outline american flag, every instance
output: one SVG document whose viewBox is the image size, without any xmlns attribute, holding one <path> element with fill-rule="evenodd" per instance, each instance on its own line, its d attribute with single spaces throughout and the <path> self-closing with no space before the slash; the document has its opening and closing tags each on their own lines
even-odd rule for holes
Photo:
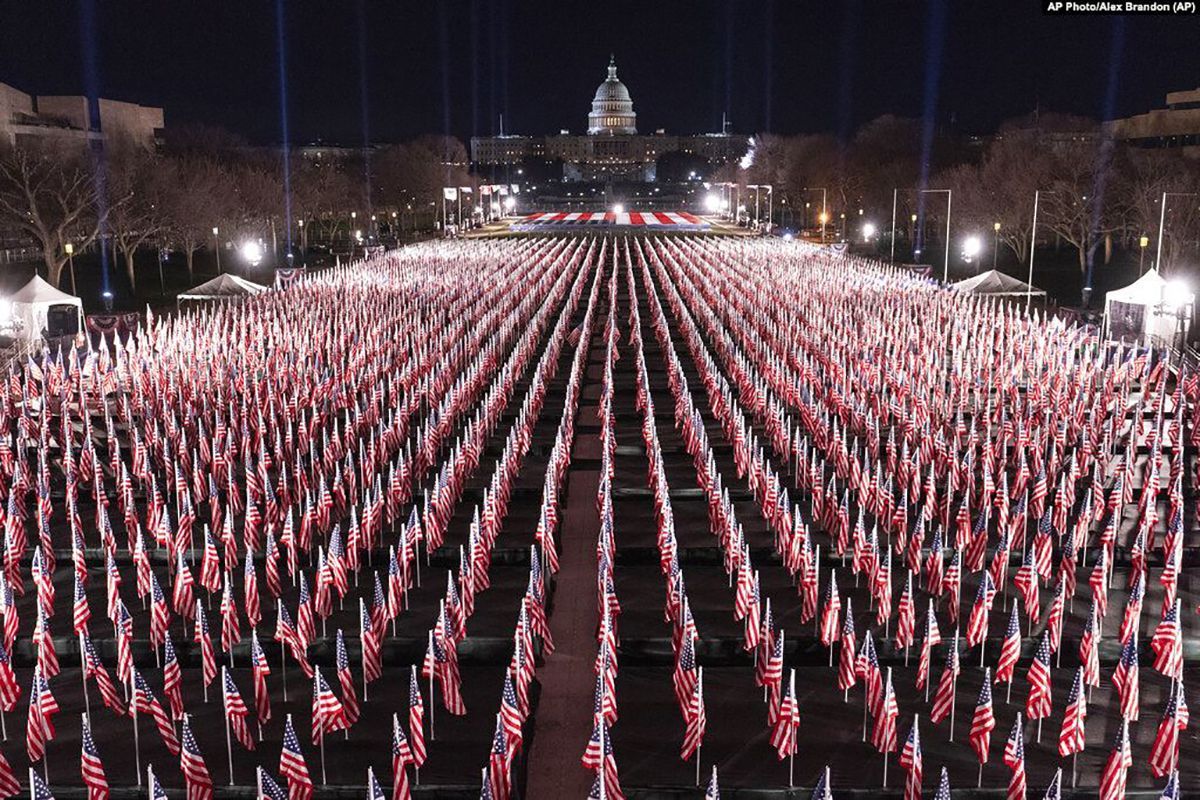
<svg viewBox="0 0 1200 800">
<path fill-rule="evenodd" d="M 951 800 L 951 789 L 948 776 L 947 769 L 942 767 L 939 783 L 933 800 Z"/>
<path fill-rule="evenodd" d="M 32 678 L 29 709 L 27 721 L 26 747 L 30 762 L 36 762 L 44 756 L 46 743 L 53 740 L 56 735 L 53 717 L 60 709 L 41 671 L 41 667 L 37 665 Z"/>
<path fill-rule="evenodd" d="M 150 714 L 154 721 L 164 743 L 172 755 L 178 755 L 180 745 L 173 726 L 165 711 L 140 673 L 132 668 L 133 688 L 131 706 L 137 714 Z"/>
<path fill-rule="evenodd" d="M 1132 763 L 1132 759 L 1128 729 L 1128 719 L 1122 719 L 1119 731 L 1113 749 L 1108 758 L 1103 769 L 1100 780 L 1099 795 L 1100 800 L 1124 800 L 1128 770 Z"/>
<path fill-rule="evenodd" d="M 501 715 L 497 714 L 495 730 L 489 755 L 486 784 L 490 790 L 492 796 L 498 800 L 507 800 L 511 783 L 510 761 L 507 744 L 507 740 Z"/>
<path fill-rule="evenodd" d="M 920 742 L 919 725 L 919 717 L 914 716 L 913 722 L 903 748 L 900 753 L 899 760 L 900 765 L 906 772 L 906 776 L 904 792 L 904 800 L 921 800 L 921 786 L 923 775 L 923 761 Z"/>
<path fill-rule="evenodd" d="M 313 794 L 314 787 L 294 728 L 291 714 L 287 714 L 285 723 L 279 767 L 279 772 L 288 782 L 288 800 L 310 800 Z"/>
<path fill-rule="evenodd" d="M 173 719 L 179 720 L 184 713 L 184 706 L 182 696 L 182 670 L 176 654 L 171 636 L 168 632 L 164 638 L 164 655 L 163 668 L 164 694 L 167 698 L 170 706 Z"/>
<path fill-rule="evenodd" d="M 828 647 L 837 639 L 839 632 L 838 622 L 841 610 L 841 604 L 836 581 L 836 569 L 831 569 L 830 578 L 827 585 L 825 605 L 822 614 L 820 629 L 820 640 L 822 645 Z"/>
<path fill-rule="evenodd" d="M 1177 680 L 1182 678 L 1183 662 L 1183 646 L 1179 615 L 1180 611 L 1180 603 L 1177 599 L 1175 605 L 1169 607 L 1157 627 L 1151 641 L 1151 647 L 1155 655 L 1154 668 L 1163 675 Z"/>
<path fill-rule="evenodd" d="M 86 714 L 82 716 L 81 737 L 81 756 L 80 765 L 82 779 L 88 791 L 88 800 L 106 800 L 109 796 L 109 787 L 102 762 L 97 750 L 92 736 L 91 727 Z"/>
<path fill-rule="evenodd" d="M 424 713 L 424 704 L 417 676 L 417 667 L 413 665 L 410 672 L 409 695 L 409 742 L 412 752 L 414 766 L 419 769 L 425 762 L 426 752 L 423 723 Z"/>
<path fill-rule="evenodd" d="M 319 667 L 315 667 L 315 673 L 313 687 L 312 720 L 312 744 L 319 744 L 326 733 L 330 733 L 346 729 L 350 724 L 346 716 L 344 708 L 324 679 Z"/>
<path fill-rule="evenodd" d="M 29 771 L 30 783 L 30 796 L 31 800 L 54 800 L 54 797 L 49 788 L 40 775 L 31 767 Z"/>
<path fill-rule="evenodd" d="M 1180 800 L 1179 776 L 1178 769 L 1170 774 L 1168 781 L 1160 795 L 1159 800 Z"/>
<path fill-rule="evenodd" d="M 1084 668 L 1080 667 L 1077 671 L 1068 697 L 1058 746 L 1059 754 L 1065 756 L 1083 751 L 1085 744 L 1085 726 L 1087 714 L 1087 698 L 1084 689 Z"/>
<path fill-rule="evenodd" d="M 1140 696 L 1139 683 L 1138 634 L 1135 630 L 1123 647 L 1119 660 L 1112 677 L 1112 682 L 1117 692 L 1120 701 L 1119 706 L 1122 715 L 1126 720 L 1137 721 L 1139 714 Z"/>
<path fill-rule="evenodd" d="M 196 599 L 194 613 L 195 614 L 194 639 L 201 653 L 202 679 L 205 686 L 211 685 L 217 674 L 216 660 L 211 637 L 209 631 L 205 614 L 201 601 Z"/>
<path fill-rule="evenodd" d="M 799 725 L 799 714 L 798 703 L 795 692 L 795 668 L 790 670 L 788 686 L 782 697 L 778 714 L 770 738 L 771 744 L 776 750 L 780 761 L 797 752 L 797 729 Z"/>
<path fill-rule="evenodd" d="M 1043 800 L 1061 800 L 1061 790 L 1062 770 L 1060 766 L 1056 771 L 1055 775 L 1048 787 L 1043 797 Z"/>
<path fill-rule="evenodd" d="M 833 800 L 830 777 L 830 771 L 827 765 L 820 775 L 811 796 L 811 800 Z"/>
<path fill-rule="evenodd" d="M 386 797 L 381 786 L 376 778 L 372 767 L 368 767 L 367 783 L 368 787 L 368 800 L 386 800 Z"/>
<path fill-rule="evenodd" d="M 407 771 L 407 765 L 413 762 L 413 754 L 408 738 L 400 724 L 398 715 L 393 714 L 392 760 L 393 778 L 393 800 L 410 800 L 411 792 Z"/>
<path fill-rule="evenodd" d="M 267 770 L 260 766 L 256 768 L 256 773 L 258 788 L 258 793 L 257 800 L 287 800 L 287 793 Z"/>
<path fill-rule="evenodd" d="M 255 747 L 254 739 L 250 731 L 248 722 L 249 710 L 239 692 L 228 668 L 222 667 L 223 679 L 223 695 L 224 711 L 227 722 L 234 735 L 247 750 L 253 751 Z"/>
<path fill-rule="evenodd" d="M 990 573 L 984 572 L 978 588 L 977 595 L 968 621 L 967 632 L 967 639 L 968 647 L 975 647 L 986 637 L 988 622 L 996 591 Z"/>
<path fill-rule="evenodd" d="M 857 675 L 855 655 L 856 640 L 851 599 L 847 598 L 845 605 L 845 618 L 840 638 L 840 644 L 838 674 L 838 687 L 844 692 L 855 685 L 857 681 Z"/>
<path fill-rule="evenodd" d="M 335 640 L 336 670 L 342 694 L 342 702 L 347 728 L 354 724 L 359 716 L 359 703 L 356 695 L 354 678 L 352 674 L 344 640 L 343 631 L 339 628 L 336 632 Z"/>
<path fill-rule="evenodd" d="M 190 727 L 189 717 L 185 715 L 183 719 L 181 733 L 180 767 L 184 777 L 187 791 L 187 800 L 211 800 L 213 793 L 213 785 L 202 755 Z"/>
<path fill-rule="evenodd" d="M 1051 712 L 1051 675 L 1049 635 L 1045 632 L 1035 653 L 1027 674 L 1027 679 L 1030 687 L 1026 705 L 1026 714 L 1031 719 L 1042 719 L 1049 716 Z"/>
<path fill-rule="evenodd" d="M 1019 618 L 1019 600 L 1014 598 L 1006 633 L 1001 645 L 1001 650 L 996 669 L 995 679 L 997 683 L 1011 683 L 1016 665 L 1020 657 L 1021 649 L 1021 641 Z"/>
<path fill-rule="evenodd" d="M 271 719 L 271 708 L 269 688 L 267 682 L 267 677 L 271 672 L 267 659 L 258 639 L 256 630 L 252 630 L 250 659 L 254 684 L 254 690 L 256 709 L 256 713 L 260 726 Z"/>
<path fill-rule="evenodd" d="M 1007 800 L 1025 800 L 1027 790 L 1026 781 L 1024 745 L 1024 732 L 1022 714 L 1018 711 L 1011 731 L 1005 746 L 1003 759 L 1005 764 L 1011 771 L 1007 795 Z"/>
<path fill-rule="evenodd" d="M 937 724 L 951 714 L 956 688 L 956 683 L 960 668 L 958 648 L 959 637 L 957 629 L 947 651 L 946 662 L 934 698 L 930 716 L 932 723 Z"/>
<path fill-rule="evenodd" d="M 989 668 L 984 673 L 984 678 L 974 712 L 969 737 L 970 743 L 976 754 L 978 761 L 982 764 L 987 763 L 991 732 L 997 726 L 993 712 L 991 686 L 991 672 Z"/>
<path fill-rule="evenodd" d="M 8 653 L 4 647 L 0 644 L 0 708 L 7 712 L 12 711 L 15 707 L 20 695 L 21 690 L 11 665 Z"/>
<path fill-rule="evenodd" d="M 706 728 L 706 713 L 703 694 L 703 667 L 698 670 L 696 685 L 685 715 L 685 734 L 681 752 L 681 759 L 687 761 L 694 754 L 698 752 L 702 744 Z"/>
<path fill-rule="evenodd" d="M 1179 762 L 1180 734 L 1188 725 L 1186 713 L 1180 714 L 1181 704 L 1186 710 L 1186 704 L 1181 703 L 1183 695 L 1182 681 L 1175 683 L 1170 694 L 1152 746 L 1149 761 L 1153 775 L 1159 777 L 1170 774 L 1175 770 Z"/>
<path fill-rule="evenodd" d="M 1 751 L 0 753 L 0 798 L 7 798 L 20 794 L 21 789 L 19 783 L 11 766 Z"/>
<path fill-rule="evenodd" d="M 872 743 L 879 752 L 885 754 L 895 751 L 897 747 L 897 730 L 896 721 L 899 713 L 892 682 L 892 673 L 889 667 L 877 711 L 872 734 Z"/>
</svg>

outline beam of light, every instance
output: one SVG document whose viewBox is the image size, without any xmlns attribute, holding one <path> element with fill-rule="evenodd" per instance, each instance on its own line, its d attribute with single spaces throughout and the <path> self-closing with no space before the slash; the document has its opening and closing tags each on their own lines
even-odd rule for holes
<svg viewBox="0 0 1200 800">
<path fill-rule="evenodd" d="M 450 52 L 448 36 L 447 4 L 446 0 L 440 0 L 437 4 L 438 12 L 438 28 L 441 84 L 443 134 L 448 137 L 450 133 Z M 452 167 L 448 161 L 444 159 L 444 186 L 450 186 L 452 177 Z M 446 149 L 443 143 L 442 150 Z"/>
<path fill-rule="evenodd" d="M 96 49 L 97 27 L 93 0 L 80 0 L 80 41 L 82 53 L 83 82 L 88 101 L 89 113 L 95 123 L 99 125 L 99 72 Z M 107 166 L 102 148 L 88 148 L 92 164 L 94 188 L 98 206 L 97 211 L 100 221 L 98 241 L 101 266 L 101 283 L 102 295 L 111 293 L 109 259 L 105 241 L 107 230 Z"/>
<path fill-rule="evenodd" d="M 859 0 L 845 0 L 842 6 L 842 15 L 839 70 L 838 124 L 837 135 L 842 144 L 848 142 L 853 134 L 853 107 L 855 68 L 857 61 L 857 34 L 859 23 Z"/>
<path fill-rule="evenodd" d="M 767 0 L 765 9 L 764 46 L 764 132 L 771 132 L 772 126 L 773 64 L 774 16 L 774 0 Z"/>
<path fill-rule="evenodd" d="M 287 81 L 284 0 L 276 0 L 276 25 L 278 60 L 280 125 L 282 161 L 283 196 L 286 238 L 286 254 L 291 257 L 293 249 L 292 210 L 292 197 L 290 179 L 290 143 Z"/>
<path fill-rule="evenodd" d="M 1103 127 L 1096 155 L 1096 167 L 1093 178 L 1091 217 L 1091 245 L 1086 252 L 1086 271 L 1084 287 L 1089 293 L 1093 285 L 1094 255 L 1099 243 L 1098 238 L 1106 191 L 1112 160 L 1114 141 L 1107 127 Z M 1107 84 L 1101 111 L 1101 120 L 1110 121 L 1114 116 L 1120 68 L 1123 55 L 1125 36 L 1125 22 L 1123 17 L 1115 16 L 1112 20 L 1112 34 L 1108 64 Z"/>
<path fill-rule="evenodd" d="M 928 8 L 925 43 L 926 56 L 924 78 L 924 92 L 918 189 L 923 190 L 927 188 L 931 168 L 933 141 L 936 127 L 938 96 L 941 74 L 945 34 L 946 0 L 930 0 Z M 927 195 L 919 191 L 917 197 L 916 250 L 922 250 Z M 946 241 L 945 246 L 949 247 L 950 243 Z"/>
<path fill-rule="evenodd" d="M 364 192 L 367 218 L 369 222 L 374 210 L 373 209 L 369 116 L 367 62 L 367 39 L 366 10 L 364 0 L 359 0 L 357 11 L 360 85 L 361 124 L 363 140 L 363 148 Z"/>
</svg>

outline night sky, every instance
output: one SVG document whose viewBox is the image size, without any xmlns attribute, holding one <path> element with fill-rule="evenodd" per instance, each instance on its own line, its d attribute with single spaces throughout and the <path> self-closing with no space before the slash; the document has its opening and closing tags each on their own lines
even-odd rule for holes
<svg viewBox="0 0 1200 800">
<path fill-rule="evenodd" d="M 282 0 L 219 2 L 97 0 L 81 3 L 0 1 L 0 80 L 33 94 L 86 93 L 165 106 L 168 125 L 199 123 L 223 126 L 255 142 L 338 142 L 387 141 L 443 130 L 462 137 L 495 132 L 502 112 L 508 133 L 582 132 L 592 95 L 612 51 L 633 97 L 640 130 L 684 133 L 719 130 L 722 110 L 728 110 L 735 131 L 848 133 L 879 114 L 924 115 L 965 132 L 986 132 L 1007 118 L 1039 108 L 1107 118 L 1163 106 L 1165 92 L 1200 86 L 1200 29 L 1192 18 L 1044 17 L 1038 0 L 936 0 L 901 2 L 878 0 L 674 2 L 520 2 L 516 0 L 299 2 Z M 283 4 L 289 129 L 285 138 L 281 123 L 277 2 Z"/>
</svg>

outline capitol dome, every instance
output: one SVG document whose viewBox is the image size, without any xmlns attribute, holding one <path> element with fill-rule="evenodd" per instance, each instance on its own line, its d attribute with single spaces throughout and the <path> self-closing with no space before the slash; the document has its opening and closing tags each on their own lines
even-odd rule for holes
<svg viewBox="0 0 1200 800">
<path fill-rule="evenodd" d="M 610 57 L 607 79 L 596 89 L 589 118 L 588 135 L 636 134 L 636 116 L 628 89 L 617 77 L 617 69 L 614 58 Z"/>
</svg>

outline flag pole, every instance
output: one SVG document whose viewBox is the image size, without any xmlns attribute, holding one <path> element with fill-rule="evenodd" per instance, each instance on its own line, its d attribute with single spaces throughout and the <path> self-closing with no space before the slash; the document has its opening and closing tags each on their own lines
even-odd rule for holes
<svg viewBox="0 0 1200 800">
<path fill-rule="evenodd" d="M 257 797 L 261 799 L 263 795 L 262 788 L 262 767 L 257 765 L 256 770 L 256 775 Z"/>
<path fill-rule="evenodd" d="M 434 689 L 434 674 L 436 667 L 430 669 L 429 682 L 429 694 L 430 698 L 429 707 L 430 737 L 430 741 L 436 741 L 434 725 L 435 714 Z M 428 634 L 429 638 L 429 652 L 432 652 L 433 638 L 433 632 L 431 629 Z"/>
<path fill-rule="evenodd" d="M 81 630 L 78 635 L 80 649 L 81 679 L 83 686 L 83 692 L 85 700 L 85 709 L 88 717 L 90 720 L 90 701 L 87 683 L 87 655 L 85 647 L 84 635 Z"/>
<path fill-rule="evenodd" d="M 153 789 L 154 777 L 152 764 L 148 764 L 146 770 L 148 795 L 151 800 L 153 800 Z M 137 775 L 138 785 L 141 786 L 142 775 L 140 765 L 136 771 Z"/>
<path fill-rule="evenodd" d="M 222 684 L 223 706 L 227 713 L 223 714 L 227 747 L 229 771 L 230 780 L 228 785 L 233 786 L 234 782 L 232 750 L 229 716 L 227 712 L 228 706 L 228 697 L 227 692 L 228 678 L 227 669 L 223 664 L 222 669 Z"/>
<path fill-rule="evenodd" d="M 368 686 L 366 664 L 365 642 L 366 638 L 366 632 L 362 622 L 365 618 L 365 605 L 364 601 L 360 596 L 359 600 L 360 610 L 360 642 L 363 673 L 362 681 L 363 701 L 364 706 L 368 701 Z"/>
<path fill-rule="evenodd" d="M 131 688 L 131 696 L 130 707 L 133 726 L 135 759 L 135 771 L 137 775 L 138 785 L 141 786 L 140 748 L 136 694 Z M 148 772 L 151 766 L 148 765 Z"/>
<path fill-rule="evenodd" d="M 982 775 L 984 763 L 981 761 L 979 764 L 978 773 L 977 786 L 978 790 L 982 788 Z"/>
</svg>

